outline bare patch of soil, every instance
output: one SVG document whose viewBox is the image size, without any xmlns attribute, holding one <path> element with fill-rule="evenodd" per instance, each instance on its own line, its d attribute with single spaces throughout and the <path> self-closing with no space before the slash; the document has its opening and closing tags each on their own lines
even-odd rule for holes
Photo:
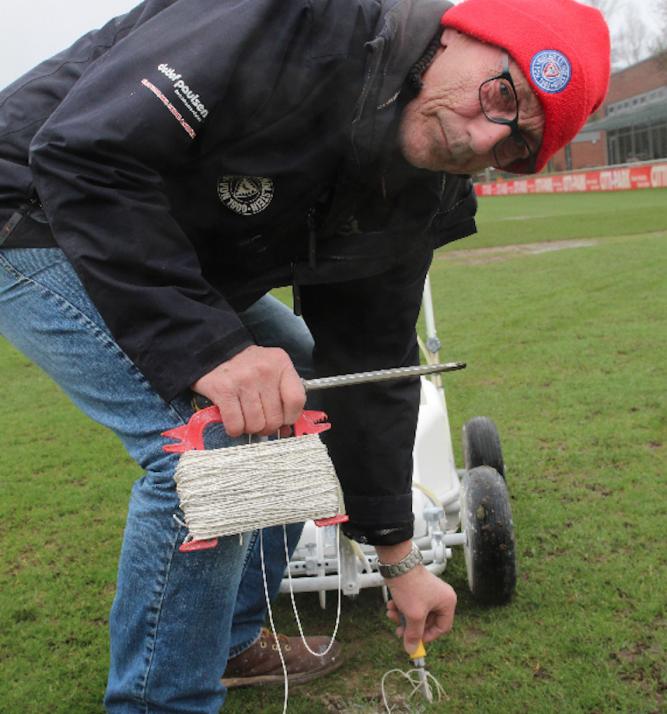
<svg viewBox="0 0 667 714">
<path fill-rule="evenodd" d="M 549 241 L 485 248 L 455 250 L 438 255 L 438 259 L 447 260 L 470 265 L 477 265 L 503 261 L 519 256 L 528 255 L 536 255 L 544 253 L 570 249 L 596 246 L 600 241 L 592 239 L 579 239 L 577 240 Z"/>
</svg>

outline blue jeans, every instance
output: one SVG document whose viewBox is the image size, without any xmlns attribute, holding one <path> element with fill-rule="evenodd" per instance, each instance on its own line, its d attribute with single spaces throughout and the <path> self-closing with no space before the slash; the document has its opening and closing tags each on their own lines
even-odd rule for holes
<svg viewBox="0 0 667 714">
<path fill-rule="evenodd" d="M 113 430 L 145 473 L 133 486 L 119 564 L 117 590 L 110 617 L 111 665 L 104 706 L 113 714 L 218 713 L 226 695 L 220 681 L 229 653 L 236 655 L 255 641 L 266 616 L 260 568 L 257 533 L 221 539 L 216 549 L 182 554 L 178 549 L 186 534 L 173 515 L 181 516 L 173 476 L 179 455 L 163 453 L 164 431 L 187 422 L 192 412 L 189 393 L 166 404 L 115 342 L 63 253 L 57 248 L 0 250 L 0 333 L 53 378 L 79 408 L 96 421 Z M 259 345 L 284 347 L 303 376 L 311 374 L 312 340 L 303 322 L 274 298 L 264 297 L 240 316 Z M 285 563 L 282 528 L 271 528 L 263 534 L 271 595 L 277 594 Z M 229 438 L 220 425 L 207 430 L 206 441 L 210 449 L 240 442 Z M 291 548 L 295 548 L 302 527 L 292 525 L 288 530 Z"/>
</svg>

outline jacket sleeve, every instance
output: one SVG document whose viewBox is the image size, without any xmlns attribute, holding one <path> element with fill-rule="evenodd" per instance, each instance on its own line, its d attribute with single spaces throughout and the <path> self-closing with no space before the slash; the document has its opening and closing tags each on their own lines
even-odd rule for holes
<svg viewBox="0 0 667 714">
<path fill-rule="evenodd" d="M 327 390 L 321 394 L 322 406 L 329 416 L 332 426 L 325 439 L 341 484 L 350 521 L 344 528 L 347 535 L 361 542 L 376 544 L 393 544 L 412 538 L 413 526 L 411 483 L 413 446 L 419 405 L 420 387 L 419 378 Z M 422 244 L 389 270 L 373 277 L 330 285 L 303 287 L 303 314 L 315 338 L 315 361 L 318 374 L 327 375 L 419 364 L 415 326 L 419 312 L 425 277 L 433 252 Z"/>
<path fill-rule="evenodd" d="M 173 3 L 154 2 L 160 11 L 110 47 L 88 67 L 32 140 L 30 159 L 36 190 L 59 246 L 64 250 L 117 341 L 165 399 L 170 399 L 210 369 L 253 342 L 223 296 L 204 279 L 195 248 L 171 213 L 164 177 L 179 173 L 204 156 L 212 141 L 220 142 L 237 135 L 246 119 L 267 100 L 273 75 L 286 59 L 292 34 L 303 20 L 300 5 L 292 7 L 288 21 L 278 26 L 272 20 L 283 3 L 278 0 L 258 0 L 229 3 L 216 0 L 179 0 Z M 251 81 L 250 71 L 258 73 L 267 81 Z M 270 27 L 272 42 L 260 42 Z"/>
<path fill-rule="evenodd" d="M 419 355 L 415 328 L 421 305 L 425 277 L 431 261 L 434 248 L 475 233 L 476 198 L 469 177 L 412 172 L 410 181 L 402 186 L 400 193 L 387 200 L 391 208 L 388 214 L 368 212 L 372 201 L 365 202 L 364 222 L 376 223 L 381 241 L 368 250 L 366 264 L 376 260 L 378 253 L 390 251 L 391 259 L 382 269 L 363 278 L 317 287 L 304 287 L 302 304 L 304 316 L 315 338 L 315 361 L 318 372 L 327 375 L 419 364 Z M 324 435 L 341 484 L 350 521 L 344 527 L 347 535 L 359 541 L 377 545 L 392 544 L 411 538 L 413 533 L 412 490 L 412 456 L 420 399 L 420 380 L 413 379 L 326 390 L 320 395 L 333 427 Z M 369 236 L 356 235 L 351 238 L 360 248 Z"/>
</svg>

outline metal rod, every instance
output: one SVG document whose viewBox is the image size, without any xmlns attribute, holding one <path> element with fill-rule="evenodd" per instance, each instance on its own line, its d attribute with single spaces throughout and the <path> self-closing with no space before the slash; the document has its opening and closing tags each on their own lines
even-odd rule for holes
<svg viewBox="0 0 667 714">
<path fill-rule="evenodd" d="M 303 384 L 306 391 L 311 391 L 351 385 L 386 381 L 411 377 L 423 376 L 431 374 L 460 370 L 465 368 L 467 364 L 460 362 L 454 362 L 441 364 L 424 365 L 396 368 L 340 375 L 307 380 L 303 380 Z"/>
</svg>

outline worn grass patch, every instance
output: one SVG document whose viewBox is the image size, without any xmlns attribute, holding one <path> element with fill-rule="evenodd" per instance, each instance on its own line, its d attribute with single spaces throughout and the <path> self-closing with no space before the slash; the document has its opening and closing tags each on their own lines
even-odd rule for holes
<svg viewBox="0 0 667 714">
<path fill-rule="evenodd" d="M 455 445 L 464 420 L 481 413 L 496 420 L 502 437 L 517 534 L 520 577 L 515 600 L 504 608 L 482 609 L 468 597 L 462 553 L 458 552 L 445 574 L 460 595 L 454 633 L 430 647 L 427 664 L 446 689 L 450 700 L 442 707 L 415 706 L 410 711 L 476 713 L 622 712 L 656 714 L 667 709 L 667 551 L 664 546 L 667 521 L 667 413 L 664 394 L 667 383 L 667 283 L 665 279 L 666 233 L 652 225 L 642 237 L 633 225 L 587 247 L 537 254 L 517 253 L 501 261 L 473 265 L 445 259 L 434 261 L 432 279 L 444 359 L 468 361 L 468 369 L 445 376 Z M 129 487 L 138 472 L 114 437 L 81 417 L 47 378 L 0 339 L 1 398 L 0 449 L 0 712 L 84 714 L 100 711 L 108 661 L 106 627 Z M 346 646 L 347 662 L 334 676 L 291 690 L 289 712 L 374 714 L 380 711 L 379 684 L 385 670 L 408 665 L 385 617 L 380 591 L 366 591 L 356 600 L 344 599 L 340 638 Z M 283 711 L 281 688 L 232 692 L 225 710 L 237 714 Z M 319 609 L 316 595 L 297 598 L 307 631 L 330 632 L 335 615 L 334 596 L 326 613 Z M 295 632 L 287 599 L 276 608 L 280 628 Z M 530 213 L 534 196 L 506 199 L 518 216 Z M 534 242 L 541 219 L 519 221 Z M 576 237 L 596 237 L 601 218 Z M 627 203 L 650 202 L 647 192 L 636 192 Z M 544 202 L 545 210 L 564 209 L 555 196 Z M 484 199 L 481 243 L 489 216 Z M 519 242 L 515 233 L 505 233 L 505 243 Z"/>
<path fill-rule="evenodd" d="M 667 189 L 653 190 L 574 194 L 510 196 L 504 197 L 483 197 L 479 199 L 478 235 L 463 242 L 451 244 L 446 250 L 569 239 L 635 235 L 663 231 L 667 225 Z"/>
</svg>

